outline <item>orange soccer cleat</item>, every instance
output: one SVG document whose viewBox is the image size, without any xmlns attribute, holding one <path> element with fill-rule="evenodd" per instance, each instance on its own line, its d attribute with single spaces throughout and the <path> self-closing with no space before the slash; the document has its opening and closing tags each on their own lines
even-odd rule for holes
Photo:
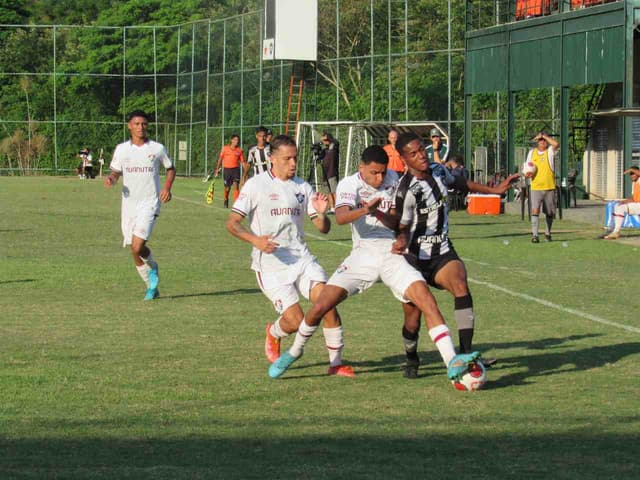
<svg viewBox="0 0 640 480">
<path fill-rule="evenodd" d="M 265 354 L 270 363 L 275 362 L 280 356 L 280 339 L 274 337 L 270 332 L 271 322 L 266 327 L 265 350 Z"/>
<path fill-rule="evenodd" d="M 328 370 L 328 375 L 335 375 L 339 376 L 352 378 L 356 376 L 354 371 L 352 367 L 347 365 L 339 365 L 337 366 L 330 366 Z"/>
</svg>

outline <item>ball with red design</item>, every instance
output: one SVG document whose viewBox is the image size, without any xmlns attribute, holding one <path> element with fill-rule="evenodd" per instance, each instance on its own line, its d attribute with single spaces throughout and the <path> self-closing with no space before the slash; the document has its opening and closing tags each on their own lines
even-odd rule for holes
<svg viewBox="0 0 640 480">
<path fill-rule="evenodd" d="M 529 176 L 533 176 L 536 174 L 537 170 L 536 164 L 530 161 L 528 161 L 523 164 L 522 169 L 522 173 L 526 176 L 531 175 Z"/>
<path fill-rule="evenodd" d="M 481 389 L 486 381 L 486 370 L 483 364 L 479 361 L 474 361 L 469 367 L 468 371 L 458 380 L 453 380 L 452 383 L 457 390 L 466 391 L 473 391 Z"/>
</svg>

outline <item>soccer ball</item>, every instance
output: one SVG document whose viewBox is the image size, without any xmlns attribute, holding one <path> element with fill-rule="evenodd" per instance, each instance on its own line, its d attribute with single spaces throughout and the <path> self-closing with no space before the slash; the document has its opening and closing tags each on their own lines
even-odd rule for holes
<svg viewBox="0 0 640 480">
<path fill-rule="evenodd" d="M 479 390 L 486 383 L 486 370 L 481 361 L 474 361 L 469 367 L 468 371 L 460 379 L 451 381 L 452 383 L 457 390 L 466 391 L 472 391 Z"/>
<path fill-rule="evenodd" d="M 525 176 L 530 173 L 533 175 L 535 175 L 537 171 L 537 167 L 536 166 L 533 162 L 529 161 L 523 164 L 522 168 L 522 172 Z"/>
</svg>

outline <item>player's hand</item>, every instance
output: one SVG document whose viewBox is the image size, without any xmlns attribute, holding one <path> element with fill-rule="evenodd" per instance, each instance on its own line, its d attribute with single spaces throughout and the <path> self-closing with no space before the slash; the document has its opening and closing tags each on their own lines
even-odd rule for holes
<svg viewBox="0 0 640 480">
<path fill-rule="evenodd" d="M 114 178 L 110 175 L 109 175 L 105 177 L 104 181 L 104 185 L 107 189 L 108 188 L 112 187 L 115 183 L 115 182 Z"/>
<path fill-rule="evenodd" d="M 160 192 L 159 197 L 162 203 L 166 203 L 168 202 L 172 199 L 172 195 L 170 191 L 166 189 L 164 189 Z"/>
<path fill-rule="evenodd" d="M 402 255 L 406 252 L 407 244 L 407 240 L 405 235 L 399 235 L 396 239 L 392 244 L 391 252 L 395 254 L 399 254 Z"/>
<path fill-rule="evenodd" d="M 369 214 L 375 214 L 378 209 L 379 204 L 381 203 L 382 199 L 381 197 L 377 197 L 368 202 L 363 202 L 363 205 Z"/>
<path fill-rule="evenodd" d="M 214 172 L 214 177 L 217 177 L 215 178 L 219 177 L 219 169 L 216 169 Z"/>
<path fill-rule="evenodd" d="M 433 148 L 435 149 L 439 149 L 440 144 L 440 140 L 441 141 L 439 137 L 435 137 L 432 141 Z"/>
<path fill-rule="evenodd" d="M 329 202 L 328 197 L 325 193 L 315 192 L 311 199 L 312 205 L 318 214 L 325 214 L 329 207 Z"/>
<path fill-rule="evenodd" d="M 264 235 L 262 236 L 258 236 L 252 244 L 259 250 L 265 253 L 271 254 L 276 250 L 279 244 L 273 241 L 272 236 L 268 235 Z"/>
<path fill-rule="evenodd" d="M 500 194 L 502 194 L 509 190 L 512 186 L 512 182 L 516 182 L 520 178 L 520 174 L 518 173 L 514 173 L 509 176 L 504 180 L 496 187 L 500 190 Z"/>
<path fill-rule="evenodd" d="M 533 178 L 534 175 L 533 172 L 529 172 L 525 174 L 524 173 L 525 178 Z"/>
</svg>

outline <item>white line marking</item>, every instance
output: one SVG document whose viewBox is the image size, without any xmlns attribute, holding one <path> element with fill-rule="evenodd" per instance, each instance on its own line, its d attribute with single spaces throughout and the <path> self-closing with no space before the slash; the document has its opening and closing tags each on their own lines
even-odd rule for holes
<svg viewBox="0 0 640 480">
<path fill-rule="evenodd" d="M 541 299 L 526 294 L 513 291 L 492 283 L 469 278 L 470 282 L 488 287 L 489 288 L 517 297 L 530 301 L 538 303 L 547 307 L 567 313 L 599 323 L 619 328 L 633 332 L 640 333 L 640 328 L 638 328 L 621 324 L 578 310 L 566 307 Z"/>
<path fill-rule="evenodd" d="M 556 304 L 552 302 L 535 297 L 522 293 L 516 292 L 492 283 L 479 280 L 468 277 L 469 282 L 487 287 L 507 294 L 516 297 L 540 304 L 550 308 L 574 315 L 584 319 L 636 333 L 640 333 L 640 328 L 630 326 L 618 323 L 575 309 Z M 352 244 L 333 240 L 330 240 L 318 235 L 306 233 L 306 236 L 319 240 L 328 241 L 326 242 L 350 248 Z M 174 199 L 183 201 L 208 208 L 213 208 L 219 210 L 223 209 L 180 197 L 173 196 Z M 463 261 L 469 261 L 486 266 L 490 266 L 490 264 L 464 258 Z"/>
</svg>

